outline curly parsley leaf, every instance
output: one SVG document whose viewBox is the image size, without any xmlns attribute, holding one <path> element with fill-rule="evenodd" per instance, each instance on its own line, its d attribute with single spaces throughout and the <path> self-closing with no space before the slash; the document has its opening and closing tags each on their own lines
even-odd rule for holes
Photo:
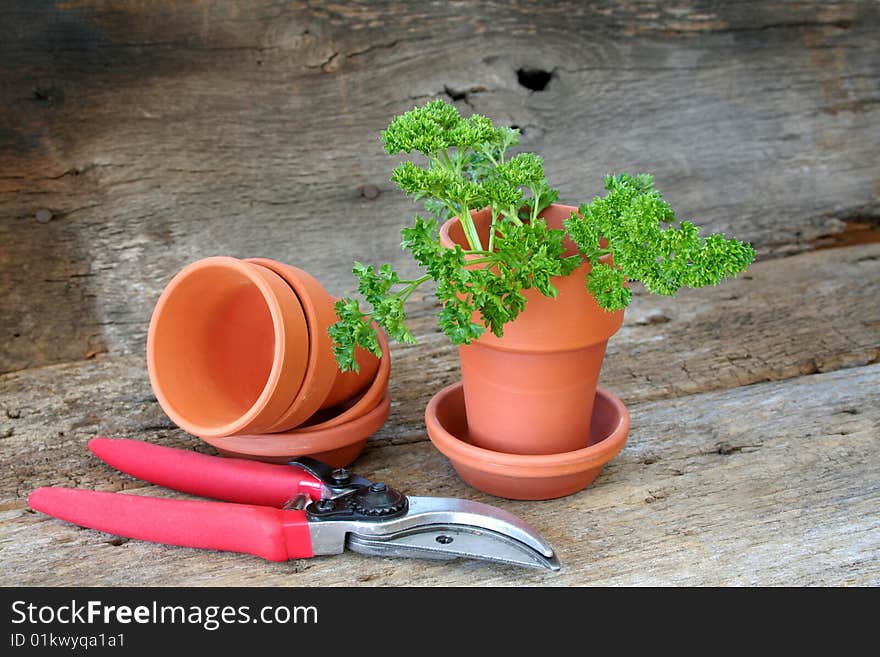
<svg viewBox="0 0 880 657">
<path fill-rule="evenodd" d="M 688 221 L 678 221 L 673 210 L 654 187 L 653 177 L 643 174 L 638 176 L 622 175 L 606 177 L 607 195 L 582 206 L 565 222 L 566 230 L 593 267 L 587 278 L 587 287 L 605 310 L 619 310 L 629 304 L 632 295 L 626 287 L 626 280 L 639 280 L 651 293 L 672 296 L 682 287 L 699 287 L 718 284 L 722 279 L 743 272 L 754 259 L 754 251 L 749 244 L 717 234 L 702 238 L 698 227 Z M 599 260 L 606 253 L 613 253 L 614 269 Z"/>
</svg>

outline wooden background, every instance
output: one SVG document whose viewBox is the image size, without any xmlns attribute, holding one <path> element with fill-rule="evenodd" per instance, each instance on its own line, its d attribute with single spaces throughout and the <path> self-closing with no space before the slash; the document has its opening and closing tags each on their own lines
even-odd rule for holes
<svg viewBox="0 0 880 657">
<path fill-rule="evenodd" d="M 25 0 L 0 6 L 0 584 L 878 584 L 880 567 L 880 2 L 301 2 Z M 414 297 L 413 324 L 421 344 L 393 350 L 392 416 L 355 467 L 365 475 L 385 478 L 414 494 L 453 495 L 503 505 L 538 527 L 559 550 L 564 570 L 551 575 L 477 563 L 432 564 L 346 555 L 278 566 L 250 558 L 129 542 L 46 519 L 29 511 L 24 498 L 35 486 L 57 484 L 116 490 L 142 486 L 88 457 L 85 441 L 98 432 L 208 450 L 170 424 L 154 401 L 145 373 L 144 338 L 153 303 L 173 273 L 196 258 L 220 254 L 275 258 L 308 269 L 336 294 L 353 291 L 352 260 L 413 267 L 399 250 L 399 229 L 410 221 L 413 207 L 387 180 L 394 162 L 382 152 L 378 134 L 394 114 L 437 97 L 523 129 L 523 147 L 541 153 L 562 201 L 574 204 L 598 194 L 607 171 L 649 171 L 680 215 L 754 243 L 760 259 L 746 275 L 719 288 L 686 292 L 671 300 L 638 295 L 608 353 L 601 382 L 627 402 L 634 419 L 629 445 L 587 492 L 554 502 L 512 504 L 467 488 L 427 441 L 421 415 L 431 394 L 458 377 L 455 351 L 435 329 L 432 297 Z"/>
</svg>

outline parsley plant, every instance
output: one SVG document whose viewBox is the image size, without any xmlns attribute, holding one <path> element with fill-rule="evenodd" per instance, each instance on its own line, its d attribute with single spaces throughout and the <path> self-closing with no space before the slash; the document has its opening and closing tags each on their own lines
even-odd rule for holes
<svg viewBox="0 0 880 657">
<path fill-rule="evenodd" d="M 542 158 L 531 152 L 508 157 L 507 150 L 518 143 L 518 130 L 496 126 L 485 116 L 462 117 L 456 108 L 438 99 L 396 117 L 381 136 L 388 154 L 419 152 L 426 163 L 406 161 L 395 167 L 391 180 L 408 195 L 423 202 L 429 218 L 416 215 L 413 226 L 402 229 L 402 245 L 426 272 L 420 278 L 402 279 L 388 263 L 377 268 L 356 262 L 352 271 L 359 281 L 358 290 L 368 306 L 365 311 L 355 298 L 342 298 L 336 305 L 339 321 L 329 328 L 340 369 L 358 369 L 354 350 L 359 346 L 381 356 L 373 322 L 396 340 L 408 344 L 416 341 L 406 325 L 405 303 L 416 288 L 430 280 L 437 282 L 436 294 L 442 305 L 438 324 L 454 344 L 468 344 L 487 330 L 502 337 L 503 327 L 526 308 L 522 290 L 534 288 L 546 296 L 557 296 L 552 277 L 568 275 L 586 259 L 592 264 L 585 286 L 606 311 L 625 308 L 632 298 L 626 280 L 639 280 L 651 292 L 673 296 L 679 288 L 713 285 L 744 270 L 755 259 L 751 245 L 719 235 L 700 237 L 700 229 L 688 221 L 678 222 L 672 209 L 654 187 L 651 175 L 621 175 L 605 177 L 607 194 L 579 207 L 565 223 L 565 230 L 549 228 L 539 214 L 559 197 L 545 177 Z M 467 248 L 441 246 L 438 223 L 457 216 L 467 242 Z M 491 208 L 491 224 L 485 244 L 481 241 L 470 211 Z M 566 256 L 564 242 L 567 233 L 577 245 L 580 253 Z M 613 253 L 614 267 L 599 261 L 608 253 Z"/>
</svg>

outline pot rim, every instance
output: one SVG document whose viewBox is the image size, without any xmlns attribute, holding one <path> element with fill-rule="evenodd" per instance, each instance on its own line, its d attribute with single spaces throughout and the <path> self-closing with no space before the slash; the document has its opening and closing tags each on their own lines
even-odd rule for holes
<svg viewBox="0 0 880 657">
<path fill-rule="evenodd" d="M 517 353 L 543 353 L 579 350 L 608 340 L 623 325 L 624 309 L 609 312 L 602 309 L 593 295 L 586 289 L 584 279 L 592 269 L 589 259 L 584 258 L 568 276 L 553 276 L 552 281 L 559 295 L 551 297 L 542 294 L 535 288 L 523 289 L 522 293 L 526 300 L 526 307 L 517 317 L 504 325 L 501 337 L 486 328 L 479 307 L 473 314 L 472 321 L 487 329 L 471 345 Z M 576 207 L 562 204 L 552 204 L 544 211 L 554 229 L 559 229 L 570 212 L 578 211 Z M 451 239 L 451 232 L 460 219 L 453 217 L 444 222 L 440 230 L 440 242 L 447 249 L 459 244 Z M 489 217 L 489 207 L 470 213 L 484 230 Z M 613 265 L 613 254 L 609 253 L 599 259 L 604 264 Z M 566 236 L 567 248 L 577 252 L 577 246 Z M 554 335 L 552 341 L 544 338 L 551 329 Z M 477 265 L 465 264 L 465 268 L 490 266 L 485 264 Z M 477 255 L 465 255 L 466 262 Z"/>
<path fill-rule="evenodd" d="M 194 435 L 211 435 L 216 436 L 233 434 L 252 423 L 266 407 L 280 381 L 286 350 L 286 343 L 280 304 L 269 284 L 250 264 L 230 256 L 211 256 L 191 263 L 179 271 L 166 286 L 156 303 L 152 314 L 147 336 L 147 347 L 148 373 L 154 393 L 166 414 L 177 426 Z M 258 289 L 269 310 L 273 326 L 274 337 L 272 366 L 262 391 L 254 403 L 237 418 L 223 425 L 207 426 L 185 419 L 167 396 L 157 376 L 155 335 L 165 307 L 173 294 L 183 281 L 195 273 L 210 268 L 221 268 L 232 269 L 241 274 Z M 278 275 L 268 269 L 270 275 Z"/>
<path fill-rule="evenodd" d="M 447 248 L 452 248 L 458 243 L 450 237 L 449 233 L 450 229 L 455 223 L 460 221 L 459 217 L 455 216 L 448 219 L 439 227 L 439 238 L 442 245 Z M 542 213 L 550 208 L 558 208 L 570 213 L 573 212 L 577 213 L 578 207 L 560 203 L 551 203 Z M 482 208 L 470 210 L 471 217 L 485 213 L 490 210 L 490 206 L 486 206 Z M 600 262 L 610 265 L 614 255 L 610 253 L 600 257 Z M 570 274 L 574 276 L 574 273 L 580 269 L 580 267 Z"/>
<path fill-rule="evenodd" d="M 625 446 L 630 426 L 630 415 L 623 402 L 608 390 L 598 387 L 596 391 L 597 403 L 600 398 L 616 412 L 617 419 L 608 435 L 588 447 L 568 452 L 534 455 L 499 452 L 476 446 L 452 434 L 438 419 L 437 410 L 441 403 L 463 386 L 460 381 L 444 388 L 432 397 L 426 408 L 425 417 L 430 439 L 440 451 L 454 462 L 462 461 L 467 465 L 478 470 L 494 472 L 506 476 L 517 476 L 523 478 L 539 478 L 577 473 L 603 465 L 612 459 Z M 599 404 L 594 402 L 594 415 Z M 466 410 L 462 404 L 462 414 Z"/>
</svg>

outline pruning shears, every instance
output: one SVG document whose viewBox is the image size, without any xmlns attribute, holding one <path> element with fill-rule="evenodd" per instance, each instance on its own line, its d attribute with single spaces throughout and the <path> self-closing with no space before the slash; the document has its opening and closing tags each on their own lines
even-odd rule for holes
<svg viewBox="0 0 880 657">
<path fill-rule="evenodd" d="M 173 545 L 247 553 L 275 561 L 342 553 L 346 548 L 363 554 L 434 559 L 470 558 L 528 567 L 559 570 L 559 562 L 551 546 L 534 529 L 513 514 L 487 504 L 454 498 L 407 496 L 389 486 L 309 458 L 301 458 L 286 465 L 217 457 L 125 439 L 92 438 L 89 449 L 104 462 L 137 478 L 193 495 L 227 501 L 221 502 L 170 499 L 57 487 L 38 488 L 28 497 L 31 508 L 81 526 L 131 538 Z"/>
</svg>

